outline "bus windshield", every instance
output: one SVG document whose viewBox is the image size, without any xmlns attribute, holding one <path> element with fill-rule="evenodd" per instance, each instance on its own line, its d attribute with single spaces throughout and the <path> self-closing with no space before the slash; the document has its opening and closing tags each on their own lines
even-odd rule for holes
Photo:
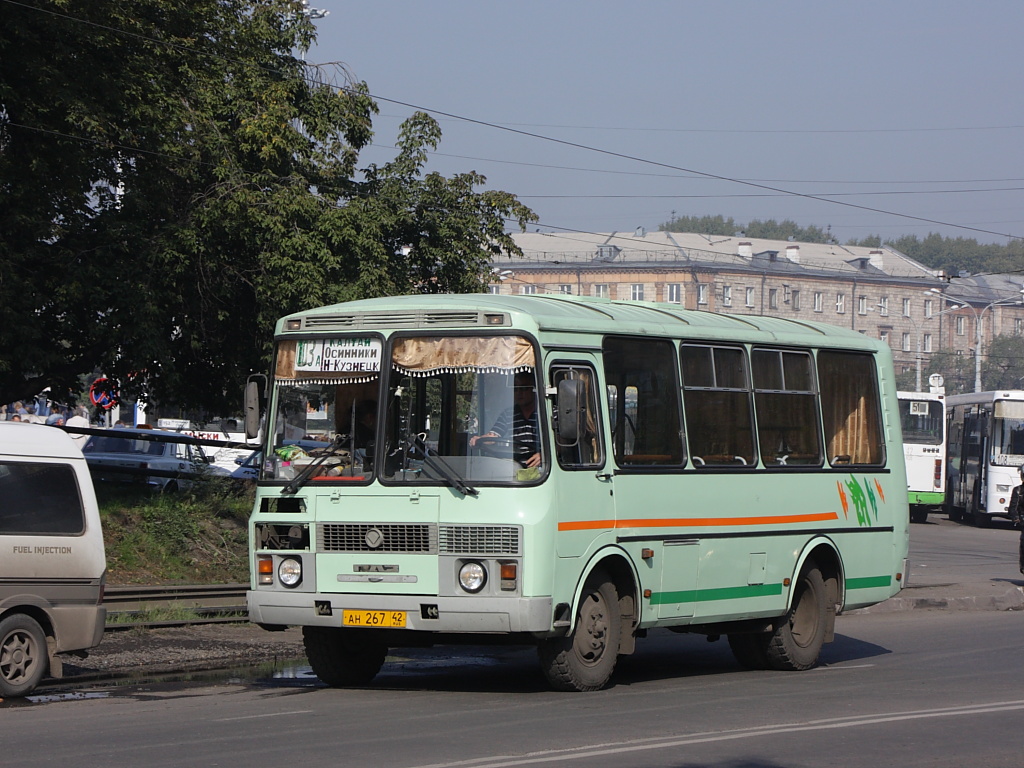
<svg viewBox="0 0 1024 768">
<path fill-rule="evenodd" d="M 524 337 L 502 336 L 398 337 L 392 343 L 391 361 L 383 361 L 384 340 L 374 337 L 284 341 L 278 346 L 271 450 L 263 469 L 263 479 L 280 480 L 369 482 L 380 476 L 388 482 L 446 484 L 471 493 L 474 482 L 527 483 L 541 479 L 545 463 L 541 437 L 541 404 L 532 345 Z"/>
<path fill-rule="evenodd" d="M 541 404 L 532 346 L 525 338 L 514 336 L 439 337 L 405 337 L 394 340 L 383 426 L 383 479 L 394 482 L 488 483 L 524 483 L 539 480 L 544 470 L 545 452 L 541 438 Z"/>
<path fill-rule="evenodd" d="M 943 436 L 944 414 L 944 406 L 942 402 L 923 400 L 908 400 L 900 399 L 899 404 L 900 416 L 904 442 L 909 444 L 932 445 L 941 445 Z"/>
</svg>

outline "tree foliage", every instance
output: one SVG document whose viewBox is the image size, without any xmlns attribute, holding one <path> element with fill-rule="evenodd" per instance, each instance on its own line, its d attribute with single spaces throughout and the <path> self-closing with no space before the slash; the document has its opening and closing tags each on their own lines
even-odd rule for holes
<svg viewBox="0 0 1024 768">
<path fill-rule="evenodd" d="M 57 393 L 77 390 L 79 374 L 99 368 L 134 393 L 185 406 L 217 409 L 235 401 L 248 372 L 265 370 L 274 320 L 293 310 L 355 298 L 416 292 L 480 290 L 487 261 L 498 250 L 518 252 L 503 228 L 507 219 L 524 226 L 534 215 L 510 193 L 477 190 L 486 180 L 475 172 L 446 177 L 425 171 L 427 152 L 441 141 L 438 124 L 427 115 L 415 114 L 404 124 L 393 161 L 359 170 L 359 151 L 371 141 L 375 106 L 364 83 L 352 82 L 341 67 L 308 65 L 297 53 L 310 47 L 316 31 L 299 0 L 52 0 L 27 0 L 0 15 L 0 229 L 0 403 L 32 395 L 49 385 Z"/>
<path fill-rule="evenodd" d="M 753 220 L 744 225 L 736 222 L 733 217 L 714 216 L 676 216 L 659 226 L 662 231 L 696 233 L 710 235 L 733 237 L 731 236 L 776 240 L 790 240 L 807 243 L 831 243 L 835 241 L 828 229 L 824 230 L 816 226 L 803 227 L 791 220 L 777 221 L 773 219 L 763 220 Z"/>
</svg>

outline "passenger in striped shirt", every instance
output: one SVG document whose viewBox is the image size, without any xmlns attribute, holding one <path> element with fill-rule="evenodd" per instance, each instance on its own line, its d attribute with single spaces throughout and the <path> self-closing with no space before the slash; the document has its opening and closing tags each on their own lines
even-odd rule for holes
<svg viewBox="0 0 1024 768">
<path fill-rule="evenodd" d="M 505 410 L 497 419 L 489 432 L 470 438 L 470 445 L 474 447 L 479 439 L 490 437 L 499 437 L 510 441 L 514 458 L 525 467 L 537 467 L 541 466 L 540 437 L 536 392 L 533 377 L 530 373 L 517 373 L 514 378 L 514 407 Z"/>
</svg>

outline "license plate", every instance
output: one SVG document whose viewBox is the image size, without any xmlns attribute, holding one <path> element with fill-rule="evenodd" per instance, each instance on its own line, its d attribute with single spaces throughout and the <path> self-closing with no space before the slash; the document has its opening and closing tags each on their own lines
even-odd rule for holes
<svg viewBox="0 0 1024 768">
<path fill-rule="evenodd" d="M 406 611 L 343 610 L 343 626 L 396 628 L 402 628 L 406 626 Z"/>
</svg>

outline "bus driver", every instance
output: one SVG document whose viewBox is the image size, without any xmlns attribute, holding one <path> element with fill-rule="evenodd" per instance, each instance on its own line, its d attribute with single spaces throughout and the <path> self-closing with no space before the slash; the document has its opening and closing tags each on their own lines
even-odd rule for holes
<svg viewBox="0 0 1024 768">
<path fill-rule="evenodd" d="M 513 395 L 514 403 L 513 407 L 506 409 L 497 419 L 489 432 L 470 438 L 470 447 L 475 446 L 478 441 L 485 438 L 496 437 L 509 440 L 512 446 L 513 457 L 525 467 L 532 468 L 541 466 L 540 439 L 537 406 L 537 399 L 532 375 L 528 373 L 517 373 L 514 378 Z"/>
</svg>

